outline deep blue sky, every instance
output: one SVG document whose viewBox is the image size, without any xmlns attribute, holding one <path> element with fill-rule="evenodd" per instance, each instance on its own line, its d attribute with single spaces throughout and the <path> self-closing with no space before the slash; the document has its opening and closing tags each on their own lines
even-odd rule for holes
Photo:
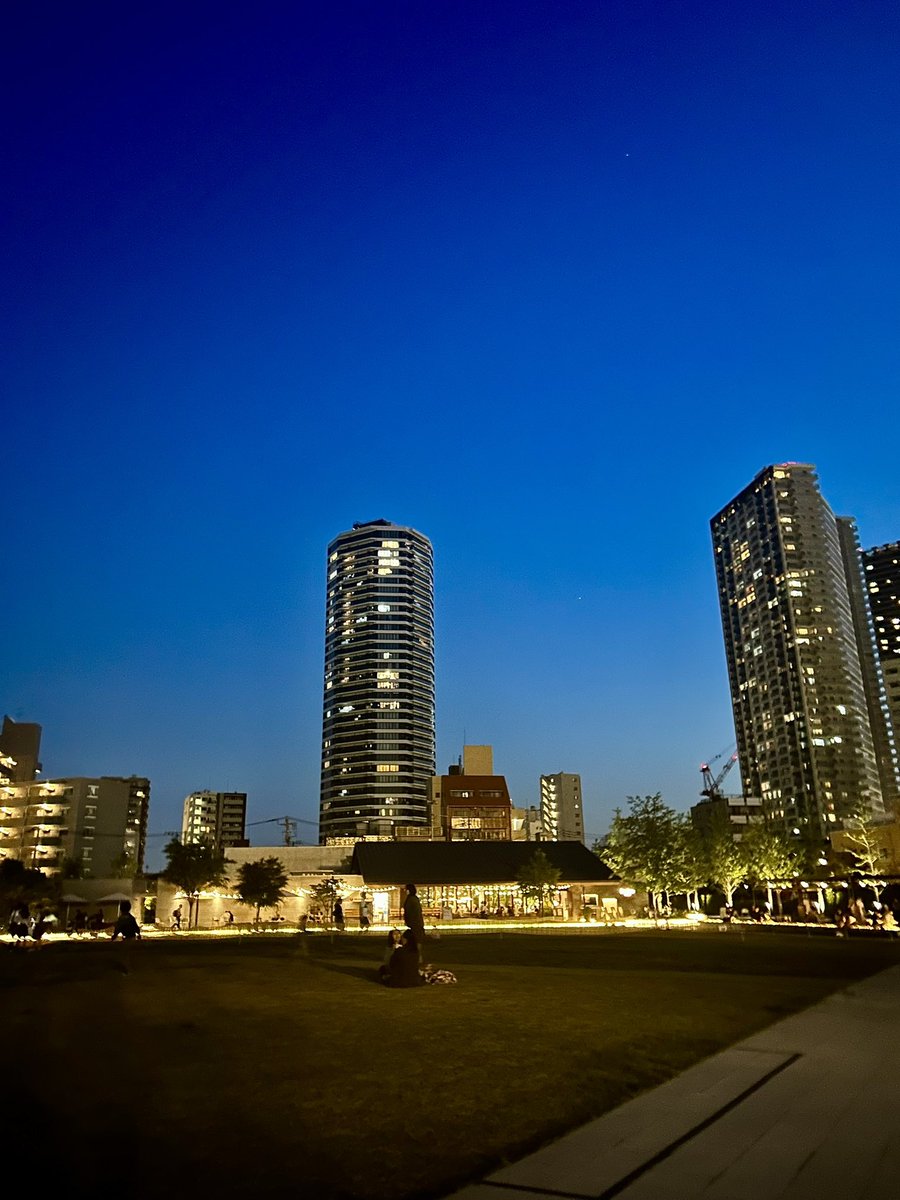
<svg viewBox="0 0 900 1200">
<path fill-rule="evenodd" d="M 707 520 L 769 461 L 813 461 L 834 509 L 857 516 L 864 546 L 900 538 L 900 273 L 900 8 L 877 0 L 793 4 L 512 2 L 123 4 L 8 3 L 0 14 L 4 127 L 2 377 L 4 397 L 3 645 L 0 705 L 15 718 L 42 722 L 47 775 L 145 773 L 152 778 L 151 830 L 179 829 L 183 795 L 202 786 L 247 790 L 251 818 L 317 817 L 326 542 L 355 521 L 389 517 L 431 537 L 436 559 L 439 768 L 456 759 L 464 740 L 489 743 L 518 803 L 536 802 L 540 772 L 581 772 L 590 836 L 601 833 L 626 794 L 659 791 L 679 809 L 696 801 L 701 759 L 731 748 L 733 735 Z"/>
</svg>

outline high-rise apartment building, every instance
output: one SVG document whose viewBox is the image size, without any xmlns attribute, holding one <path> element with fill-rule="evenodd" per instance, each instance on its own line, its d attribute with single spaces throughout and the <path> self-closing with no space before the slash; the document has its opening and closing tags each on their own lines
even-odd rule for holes
<svg viewBox="0 0 900 1200">
<path fill-rule="evenodd" d="M 882 671 L 895 742 L 900 738 L 900 540 L 863 551 L 862 556 L 868 601 L 873 621 L 875 641 Z"/>
<path fill-rule="evenodd" d="M 182 842 L 186 844 L 208 841 L 218 850 L 246 844 L 245 825 L 247 797 L 246 793 L 219 792 L 205 790 L 192 793 L 185 798 L 183 811 Z"/>
<path fill-rule="evenodd" d="M 397 826 L 428 826 L 430 782 L 435 770 L 435 712 L 433 556 L 430 540 L 413 529 L 380 520 L 356 524 L 336 537 L 328 547 L 322 761 L 319 839 L 390 835 Z"/>
<path fill-rule="evenodd" d="M 785 462 L 767 467 L 710 521 L 740 766 L 745 795 L 761 798 L 764 812 L 815 840 L 864 805 L 881 812 L 888 793 L 897 789 L 889 731 L 880 719 L 879 681 L 853 521 L 836 518 L 820 493 L 814 466 Z"/>
<path fill-rule="evenodd" d="M 584 823 L 580 775 L 561 772 L 540 777 L 541 826 L 543 839 L 553 841 L 575 841 L 584 842 Z"/>
<path fill-rule="evenodd" d="M 49 874 L 60 872 L 66 860 L 79 862 L 86 876 L 109 877 L 124 874 L 127 859 L 135 870 L 142 869 L 146 843 L 150 788 L 148 778 L 128 777 L 73 778 L 5 784 L 0 789 L 0 858 L 16 858 Z"/>
</svg>

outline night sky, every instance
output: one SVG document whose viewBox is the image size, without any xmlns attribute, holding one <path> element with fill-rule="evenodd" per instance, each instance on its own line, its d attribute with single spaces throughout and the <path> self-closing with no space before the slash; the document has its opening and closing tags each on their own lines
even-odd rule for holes
<svg viewBox="0 0 900 1200">
<path fill-rule="evenodd" d="M 814 462 L 832 508 L 857 517 L 864 547 L 900 538 L 900 220 L 900 8 L 878 0 L 775 4 L 424 0 L 418 3 L 82 3 L 5 4 L 2 11 L 4 480 L 2 711 L 43 724 L 45 775 L 149 774 L 152 832 L 180 829 L 182 797 L 198 787 L 248 791 L 250 821 L 289 815 L 317 821 L 327 541 L 356 522 L 384 517 L 423 531 L 435 547 L 439 769 L 456 760 L 464 741 L 491 744 L 517 804 L 536 803 L 541 772 L 581 772 L 589 837 L 600 835 L 625 795 L 658 791 L 679 810 L 697 801 L 701 760 L 731 750 L 734 738 L 708 528 L 708 519 L 770 461 Z M 277 825 L 252 827 L 254 844 L 277 842 Z M 162 865 L 156 837 L 148 865 Z"/>
</svg>

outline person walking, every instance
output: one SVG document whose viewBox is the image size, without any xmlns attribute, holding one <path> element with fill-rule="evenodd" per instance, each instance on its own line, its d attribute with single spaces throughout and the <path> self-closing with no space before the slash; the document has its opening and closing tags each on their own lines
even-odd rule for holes
<svg viewBox="0 0 900 1200">
<path fill-rule="evenodd" d="M 343 932 L 345 927 L 344 911 L 341 899 L 338 897 L 335 901 L 333 912 L 333 919 L 338 931 Z"/>
<path fill-rule="evenodd" d="M 359 922 L 361 931 L 367 932 L 370 926 L 369 907 L 367 898 L 363 895 L 360 900 L 359 907 Z"/>
<path fill-rule="evenodd" d="M 406 887 L 406 894 L 403 904 L 403 916 L 405 924 L 412 933 L 414 938 L 414 944 L 417 950 L 421 951 L 425 938 L 424 919 L 420 901 L 418 897 L 416 884 L 410 882 Z"/>
<path fill-rule="evenodd" d="M 180 905 L 172 912 L 171 927 L 174 930 L 181 930 L 182 924 L 182 909 Z"/>
</svg>

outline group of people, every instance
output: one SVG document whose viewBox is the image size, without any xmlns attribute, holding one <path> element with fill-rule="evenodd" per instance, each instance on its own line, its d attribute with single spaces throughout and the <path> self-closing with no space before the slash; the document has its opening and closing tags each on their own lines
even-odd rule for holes
<svg viewBox="0 0 900 1200">
<path fill-rule="evenodd" d="M 76 909 L 74 916 L 67 926 L 67 933 L 71 936 L 88 936 L 96 938 L 104 931 L 107 923 L 102 908 L 98 907 L 90 916 L 85 910 L 80 908 Z"/>
<path fill-rule="evenodd" d="M 13 908 L 8 919 L 8 931 L 16 944 L 24 944 L 28 942 L 39 943 L 45 934 L 57 920 L 56 916 L 44 906 L 39 906 L 33 913 L 27 902 L 19 901 Z"/>
<path fill-rule="evenodd" d="M 369 902 L 364 892 L 359 902 L 359 927 L 364 933 L 369 930 L 371 923 Z M 337 897 L 333 905 L 332 914 L 333 923 L 340 932 L 344 931 L 346 927 L 345 914 L 341 898 Z"/>
<path fill-rule="evenodd" d="M 833 915 L 838 936 L 843 936 L 855 927 L 870 927 L 892 936 L 900 936 L 900 926 L 895 913 L 889 905 L 877 903 L 870 914 L 862 900 L 857 898 L 844 907 L 838 908 Z"/>
<path fill-rule="evenodd" d="M 56 915 L 46 906 L 38 906 L 33 912 L 28 902 L 20 901 L 13 906 L 8 922 L 8 931 L 16 944 L 39 943 L 57 921 Z M 88 936 L 96 938 L 108 927 L 102 908 L 98 907 L 90 916 L 83 908 L 76 909 L 74 916 L 66 925 L 66 931 L 69 936 Z M 112 938 L 140 938 L 140 927 L 131 912 L 131 901 L 121 901 L 117 918 L 111 925 Z"/>
<path fill-rule="evenodd" d="M 456 977 L 449 971 L 435 968 L 430 964 L 422 964 L 422 951 L 425 940 L 424 918 L 415 883 L 406 885 L 406 893 L 403 905 L 403 919 L 407 927 L 402 931 L 396 929 L 389 931 L 386 950 L 381 964 L 378 969 L 378 979 L 390 988 L 406 988 L 439 983 L 456 983 Z"/>
</svg>

